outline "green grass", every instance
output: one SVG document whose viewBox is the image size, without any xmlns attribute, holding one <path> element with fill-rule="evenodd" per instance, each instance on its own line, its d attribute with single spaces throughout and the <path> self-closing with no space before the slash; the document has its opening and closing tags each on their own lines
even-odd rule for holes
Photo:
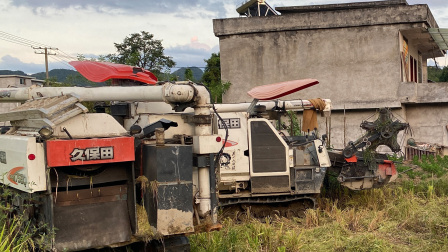
<svg viewBox="0 0 448 252">
<path fill-rule="evenodd" d="M 288 219 L 279 217 L 264 220 L 252 219 L 239 223 L 231 219 L 224 219 L 222 230 L 206 233 L 201 233 L 190 236 L 192 251 L 335 251 L 448 251 L 448 173 L 448 158 L 436 157 L 438 158 L 425 157 L 409 164 L 405 163 L 398 165 L 397 169 L 403 173 L 399 181 L 382 188 L 362 191 L 349 191 L 330 180 L 318 201 L 318 207 L 314 209 L 308 209 L 305 213 L 305 217 Z"/>
<path fill-rule="evenodd" d="M 216 252 L 241 251 L 247 252 L 264 251 L 282 252 L 305 251 L 448 251 L 448 158 L 436 157 L 437 158 L 425 157 L 420 160 L 413 160 L 410 164 L 396 158 L 397 170 L 402 173 L 399 181 L 382 188 L 362 191 L 351 191 L 342 186 L 332 177 L 327 179 L 320 197 L 317 201 L 318 208 L 305 210 L 304 217 L 285 218 L 276 216 L 262 220 L 251 218 L 243 222 L 228 218 L 221 221 L 223 228 L 217 231 L 194 234 L 189 237 L 192 251 Z M 51 235 L 36 236 L 37 230 L 19 215 L 11 218 L 12 207 L 8 204 L 1 204 L 0 221 L 2 229 L 0 233 L 0 251 L 31 251 L 46 244 Z M 0 196 L 4 198 L 12 197 L 11 192 L 6 189 Z"/>
<path fill-rule="evenodd" d="M 32 195 L 25 196 L 10 188 L 4 185 L 0 187 L 0 251 L 9 252 L 43 251 L 48 251 L 50 248 L 51 240 L 54 236 L 54 231 L 49 231 L 48 225 L 40 223 L 40 224 L 33 223 L 26 213 L 26 209 L 33 206 L 33 199 Z M 18 201 L 23 201 L 22 210 L 12 203 Z"/>
</svg>

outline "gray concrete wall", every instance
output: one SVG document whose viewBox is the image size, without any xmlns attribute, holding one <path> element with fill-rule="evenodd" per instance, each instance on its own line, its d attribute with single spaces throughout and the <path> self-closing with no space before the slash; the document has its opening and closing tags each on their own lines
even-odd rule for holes
<svg viewBox="0 0 448 252">
<path fill-rule="evenodd" d="M 419 115 L 426 113 L 426 104 L 422 108 L 414 107 L 413 103 L 448 102 L 448 99 L 441 99 L 446 94 L 444 86 L 427 86 L 426 84 L 402 83 L 400 31 L 407 31 L 410 52 L 416 56 L 420 50 L 423 56 L 426 52 L 420 44 L 428 42 L 418 40 L 419 36 L 428 27 L 438 27 L 427 5 L 403 5 L 375 8 L 299 13 L 290 13 L 280 16 L 224 19 L 214 20 L 214 33 L 220 38 L 221 70 L 222 79 L 233 84 L 224 97 L 225 103 L 248 102 L 252 100 L 246 93 L 255 86 L 297 79 L 313 78 L 319 80 L 319 84 L 284 98 L 289 99 L 331 98 L 333 105 L 331 120 L 331 143 L 336 148 L 343 148 L 350 141 L 354 141 L 364 133 L 359 126 L 361 122 L 371 116 L 379 107 L 392 107 L 401 121 L 408 120 L 415 131 L 416 140 L 443 144 L 445 140 L 440 137 L 441 129 L 446 123 L 435 118 L 428 119 Z M 319 133 L 326 132 L 325 119 L 320 117 Z M 427 127 L 431 127 L 438 135 L 430 135 Z M 404 142 L 406 137 L 401 134 L 398 141 Z M 443 109 L 438 109 L 438 113 L 444 114 Z M 427 74 L 423 68 L 423 79 Z M 345 123 L 343 112 L 346 108 Z M 411 107 L 407 113 L 407 105 Z M 424 68 L 427 62 L 422 62 Z"/>
<path fill-rule="evenodd" d="M 215 35 L 219 37 L 223 36 L 282 31 L 327 29 L 349 27 L 357 27 L 379 25 L 425 23 L 432 27 L 438 27 L 427 5 L 416 5 L 394 6 L 378 8 L 353 9 L 345 10 L 304 13 L 291 13 L 284 15 L 265 17 L 238 18 L 220 19 L 213 20 L 214 31 Z"/>
<path fill-rule="evenodd" d="M 214 33 L 220 38 L 221 68 L 222 79 L 233 83 L 230 89 L 224 96 L 224 102 L 239 102 L 252 100 L 245 92 L 256 86 L 296 79 L 313 78 L 320 80 L 320 84 L 286 98 L 299 98 L 306 99 L 318 97 L 332 99 L 335 109 L 359 109 L 385 107 L 401 107 L 397 94 L 401 80 L 400 30 L 426 30 L 426 27 L 438 27 L 427 5 L 396 5 L 384 7 L 299 13 L 286 13 L 280 16 L 221 19 L 214 20 Z"/>
<path fill-rule="evenodd" d="M 290 99 L 297 98 L 307 99 L 319 97 L 332 99 L 336 108 L 352 108 L 369 106 L 373 107 L 384 106 L 391 106 L 396 99 L 396 94 L 400 80 L 400 60 L 398 30 L 396 26 L 386 25 L 352 28 L 288 31 L 249 34 L 236 36 L 226 36 L 220 38 L 221 63 L 221 71 L 222 79 L 232 83 L 231 87 L 224 97 L 224 102 L 232 103 L 252 100 L 245 93 L 255 86 L 296 79 L 313 78 L 320 80 L 320 84 L 289 96 Z"/>
<path fill-rule="evenodd" d="M 328 129 L 327 125 L 330 126 L 330 122 L 327 122 L 326 117 L 318 117 L 319 129 L 319 135 L 325 134 L 329 129 L 331 138 L 330 141 L 332 148 L 341 149 L 351 141 L 354 141 L 361 137 L 366 133 L 360 126 L 360 125 L 364 120 L 372 122 L 377 119 L 378 114 L 376 109 L 369 109 L 367 110 L 347 110 L 344 116 L 344 111 L 332 111 L 331 118 L 331 127 Z M 399 108 L 391 110 L 396 118 L 398 118 L 401 122 L 405 122 L 405 109 Z M 404 132 L 401 132 L 398 137 L 399 143 L 405 143 L 405 142 L 409 136 L 404 135 Z"/>
<path fill-rule="evenodd" d="M 413 137 L 417 142 L 434 143 L 441 145 L 448 146 L 448 134 L 447 130 L 448 120 L 448 103 L 435 103 L 433 104 L 416 104 L 414 105 L 410 104 L 406 105 L 406 115 L 407 121 L 410 123 L 413 133 L 412 139 Z"/>
<path fill-rule="evenodd" d="M 31 86 L 32 84 L 32 78 L 27 77 L 22 78 L 18 76 L 0 76 L 0 87 L 5 87 L 3 88 L 12 87 L 24 87 Z M 20 81 L 22 79 L 24 84 L 21 84 Z"/>
</svg>

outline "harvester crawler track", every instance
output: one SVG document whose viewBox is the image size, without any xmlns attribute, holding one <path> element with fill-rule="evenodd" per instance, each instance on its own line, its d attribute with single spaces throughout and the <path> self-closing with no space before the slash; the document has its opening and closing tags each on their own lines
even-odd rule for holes
<svg viewBox="0 0 448 252">
<path fill-rule="evenodd" d="M 264 218 L 277 216 L 278 217 L 285 217 L 289 218 L 294 217 L 302 217 L 306 209 L 315 208 L 316 204 L 316 198 L 312 195 L 283 195 L 275 197 L 267 196 L 249 198 L 221 199 L 220 205 L 222 209 L 221 217 L 224 218 L 228 217 L 233 219 L 242 220 L 248 217 L 259 218 L 263 219 Z"/>
</svg>

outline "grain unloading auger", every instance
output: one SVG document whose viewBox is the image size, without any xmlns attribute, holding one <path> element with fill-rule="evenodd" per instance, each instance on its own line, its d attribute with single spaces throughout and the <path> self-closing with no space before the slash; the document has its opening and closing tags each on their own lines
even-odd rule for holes
<svg viewBox="0 0 448 252">
<path fill-rule="evenodd" d="M 57 232 L 50 246 L 59 251 L 74 251 L 83 249 L 122 245 L 160 239 L 173 241 L 171 245 L 183 249 L 188 248 L 188 240 L 182 237 L 199 230 L 200 225 L 212 229 L 217 222 L 217 207 L 222 206 L 248 204 L 259 205 L 273 203 L 284 206 L 284 212 L 297 211 L 288 204 L 301 200 L 314 200 L 320 189 L 330 162 L 324 141 L 313 134 L 302 136 L 290 136 L 275 126 L 287 110 L 317 110 L 329 114 L 332 105 L 329 100 L 304 100 L 280 101 L 276 99 L 319 83 L 313 79 L 284 82 L 258 87 L 248 92 L 255 100 L 251 103 L 211 105 L 207 87 L 190 82 L 161 83 L 148 71 L 123 65 L 95 62 L 72 62 L 79 72 L 92 81 L 103 81 L 111 78 L 114 86 L 100 87 L 48 87 L 8 88 L 0 90 L 0 102 L 27 102 L 11 111 L 0 115 L 0 121 L 11 121 L 12 128 L 5 134 L 0 136 L 0 172 L 4 174 L 3 184 L 15 190 L 21 196 L 11 202 L 20 211 L 25 210 L 30 219 L 45 223 Z M 88 113 L 81 101 L 103 102 L 111 101 L 107 107 L 111 113 Z M 32 198 L 34 208 L 24 208 Z"/>
</svg>

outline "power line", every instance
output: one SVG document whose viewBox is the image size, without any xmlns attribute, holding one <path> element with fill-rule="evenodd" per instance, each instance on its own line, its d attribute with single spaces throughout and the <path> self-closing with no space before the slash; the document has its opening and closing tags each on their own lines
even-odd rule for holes
<svg viewBox="0 0 448 252">
<path fill-rule="evenodd" d="M 0 32 L 0 40 L 2 40 L 20 45 L 32 47 L 35 47 L 50 48 L 51 46 L 41 43 L 31 40 L 27 39 L 1 31 Z M 58 51 L 61 52 L 61 57 L 69 58 L 70 60 L 77 59 L 76 57 L 72 56 L 65 52 L 61 50 Z"/>
<path fill-rule="evenodd" d="M 65 52 L 52 47 L 48 45 L 31 40 L 14 35 L 6 32 L 0 31 L 0 40 L 6 41 L 12 43 L 23 46 L 30 47 L 36 50 L 43 50 L 38 52 L 35 51 L 36 54 L 45 54 L 45 64 L 46 70 L 47 86 L 48 84 L 48 80 L 49 76 L 48 69 L 48 56 L 54 56 L 60 58 L 58 59 L 52 57 L 50 58 L 60 61 L 66 61 L 62 62 L 71 68 L 74 68 L 65 62 L 76 60 L 77 57 L 72 56 Z M 57 50 L 61 53 L 59 55 L 55 52 L 51 52 L 50 50 Z"/>
<path fill-rule="evenodd" d="M 31 46 L 38 46 L 45 47 L 49 47 L 48 45 L 44 44 L 31 40 L 20 37 L 12 34 L 1 31 L 0 32 L 0 36 L 7 39 L 24 44 Z"/>
<path fill-rule="evenodd" d="M 61 59 L 68 61 L 76 60 L 77 58 L 72 56 L 68 56 L 60 54 L 56 54 L 55 56 Z"/>
<path fill-rule="evenodd" d="M 74 67 L 68 64 L 68 62 L 64 60 L 58 58 L 56 54 L 56 56 L 50 55 L 49 56 L 49 57 L 60 63 L 61 63 L 67 66 L 71 69 L 75 68 Z"/>
<path fill-rule="evenodd" d="M 68 58 L 78 59 L 77 58 L 77 57 L 72 56 L 68 54 L 61 50 L 58 50 Z"/>
<path fill-rule="evenodd" d="M 46 81 L 47 87 L 49 84 L 49 78 L 48 61 L 48 55 L 56 55 L 56 53 L 52 53 L 47 51 L 50 50 L 58 50 L 57 48 L 45 47 L 33 47 L 33 49 L 38 50 L 43 50 L 45 51 L 34 52 L 37 54 L 45 54 L 45 58 L 46 76 Z"/>
<path fill-rule="evenodd" d="M 11 40 L 7 38 L 4 38 L 0 37 L 0 40 L 2 40 L 16 44 L 25 46 L 30 47 L 32 46 L 26 43 L 17 41 Z"/>
</svg>

